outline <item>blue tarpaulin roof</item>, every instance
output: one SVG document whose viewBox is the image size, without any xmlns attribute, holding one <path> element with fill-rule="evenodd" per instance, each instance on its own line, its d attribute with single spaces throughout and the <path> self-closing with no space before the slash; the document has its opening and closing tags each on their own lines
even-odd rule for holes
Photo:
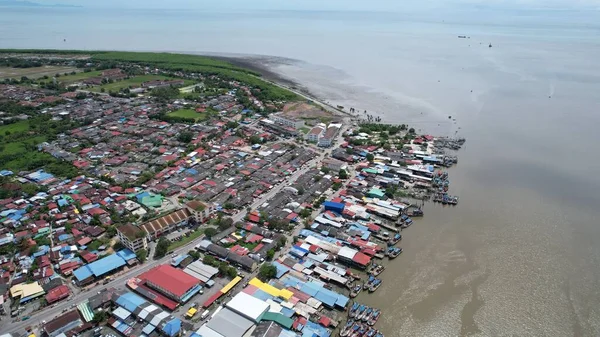
<svg viewBox="0 0 600 337">
<path fill-rule="evenodd" d="M 181 320 L 177 318 L 175 318 L 168 322 L 167 322 L 161 330 L 169 336 L 174 336 L 178 334 L 181 329 Z"/>
</svg>

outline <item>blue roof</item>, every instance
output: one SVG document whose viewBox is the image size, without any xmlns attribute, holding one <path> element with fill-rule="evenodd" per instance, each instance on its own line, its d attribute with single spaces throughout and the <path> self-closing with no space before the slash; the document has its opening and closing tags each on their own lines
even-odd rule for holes
<svg viewBox="0 0 600 337">
<path fill-rule="evenodd" d="M 174 336 L 178 334 L 181 329 L 181 320 L 177 318 L 174 318 L 174 319 L 166 323 L 162 329 L 161 330 L 169 336 Z"/>
<path fill-rule="evenodd" d="M 286 273 L 291 270 L 290 269 L 290 268 L 276 261 L 275 261 L 271 264 L 277 268 L 277 271 L 276 278 L 280 278 Z"/>
<path fill-rule="evenodd" d="M 186 170 L 186 173 L 188 173 L 192 175 L 197 175 L 198 173 L 198 171 L 194 169 L 190 168 Z"/>
<path fill-rule="evenodd" d="M 252 296 L 262 300 L 265 301 L 270 300 L 268 299 L 273 299 L 273 296 L 267 293 L 260 289 L 257 289 L 252 295 Z"/>
<path fill-rule="evenodd" d="M 127 310 L 131 312 L 133 312 L 141 305 L 148 302 L 144 300 L 144 299 L 137 295 L 131 292 L 127 292 L 119 297 L 116 301 L 117 305 L 118 304 Z"/>
<path fill-rule="evenodd" d="M 73 274 L 78 281 L 81 281 L 86 279 L 92 276 L 93 275 L 91 271 L 88 267 L 89 266 L 85 265 L 73 271 Z"/>
<path fill-rule="evenodd" d="M 146 192 L 143 192 L 136 195 L 137 200 L 141 202 L 144 197 L 150 196 L 150 193 Z"/>
<path fill-rule="evenodd" d="M 57 202 L 59 206 L 63 206 L 68 205 L 68 201 L 66 199 L 62 199 L 62 198 L 57 201 Z"/>
<path fill-rule="evenodd" d="M 334 307 L 335 306 L 337 297 L 331 295 L 324 292 L 318 291 L 313 297 L 330 307 Z"/>
<path fill-rule="evenodd" d="M 99 277 L 105 274 L 121 267 L 125 265 L 127 261 L 131 259 L 136 257 L 135 253 L 128 249 L 124 249 L 115 253 L 83 266 L 72 272 L 78 280 L 81 281 L 86 279 L 91 276 Z"/>
<path fill-rule="evenodd" d="M 115 254 L 120 257 L 126 261 L 130 260 L 137 257 L 135 253 L 128 249 L 122 249 Z"/>
<path fill-rule="evenodd" d="M 7 170 L 1 170 L 0 172 L 0 176 L 7 176 L 15 174 L 11 171 Z"/>
</svg>

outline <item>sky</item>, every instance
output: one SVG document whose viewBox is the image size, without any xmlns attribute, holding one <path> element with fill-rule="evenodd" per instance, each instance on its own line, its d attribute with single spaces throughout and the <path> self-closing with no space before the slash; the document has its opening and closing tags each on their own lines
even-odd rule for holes
<svg viewBox="0 0 600 337">
<path fill-rule="evenodd" d="M 213 10 L 222 9 L 285 9 L 308 10 L 364 10 L 383 11 L 396 10 L 400 11 L 413 10 L 426 10 L 438 8 L 449 8 L 468 7 L 524 10 L 531 9 L 593 9 L 600 10 L 600 0 L 425 0 L 295 0 L 124 0 L 32 0 L 42 4 L 62 4 L 79 5 L 87 7 L 132 8 L 162 8 L 185 9 L 209 9 Z"/>
</svg>

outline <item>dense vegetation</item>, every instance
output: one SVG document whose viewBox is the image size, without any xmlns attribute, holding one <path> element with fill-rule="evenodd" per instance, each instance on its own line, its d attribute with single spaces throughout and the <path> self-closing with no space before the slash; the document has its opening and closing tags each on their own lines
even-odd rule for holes
<svg viewBox="0 0 600 337">
<path fill-rule="evenodd" d="M 294 100 L 299 99 L 297 95 L 287 90 L 267 82 L 259 78 L 260 74 L 253 71 L 235 66 L 228 62 L 205 56 L 167 53 L 129 52 L 105 51 L 79 51 L 57 50 L 28 50 L 0 49 L 0 54 L 5 53 L 57 54 L 67 55 L 71 54 L 78 55 L 90 55 L 92 60 L 97 61 L 103 64 L 103 68 L 109 68 L 116 65 L 119 62 L 130 62 L 150 67 L 160 68 L 166 70 L 187 72 L 190 73 L 201 73 L 205 75 L 216 75 L 226 80 L 242 82 L 256 89 L 252 92 L 258 99 L 268 101 L 281 101 Z"/>
</svg>

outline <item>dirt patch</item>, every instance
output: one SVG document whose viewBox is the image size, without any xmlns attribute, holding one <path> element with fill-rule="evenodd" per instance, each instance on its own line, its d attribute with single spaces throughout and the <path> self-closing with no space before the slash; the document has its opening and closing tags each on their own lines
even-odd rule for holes
<svg viewBox="0 0 600 337">
<path fill-rule="evenodd" d="M 306 120 L 314 120 L 315 123 L 318 122 L 328 123 L 341 118 L 329 111 L 323 109 L 316 105 L 305 102 L 293 102 L 285 105 L 283 111 L 286 115 Z"/>
</svg>

